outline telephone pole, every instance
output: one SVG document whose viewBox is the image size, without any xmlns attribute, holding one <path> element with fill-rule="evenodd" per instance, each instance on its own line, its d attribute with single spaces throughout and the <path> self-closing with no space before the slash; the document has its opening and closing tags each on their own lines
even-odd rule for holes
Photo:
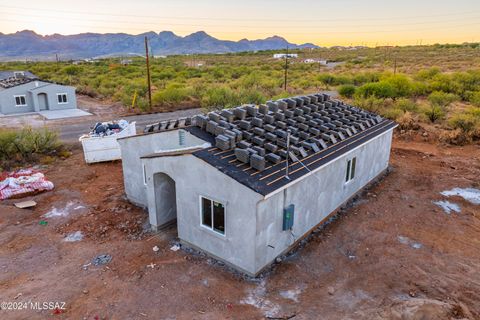
<svg viewBox="0 0 480 320">
<path fill-rule="evenodd" d="M 148 93 L 149 107 L 150 111 L 152 108 L 152 103 L 151 86 L 150 69 L 149 62 L 148 39 L 146 35 L 145 37 L 145 42 L 146 58 L 147 76 Z"/>
<path fill-rule="evenodd" d="M 286 49 L 285 62 L 285 66 L 284 83 L 284 89 L 286 92 L 287 88 L 288 74 L 288 45 Z"/>
</svg>

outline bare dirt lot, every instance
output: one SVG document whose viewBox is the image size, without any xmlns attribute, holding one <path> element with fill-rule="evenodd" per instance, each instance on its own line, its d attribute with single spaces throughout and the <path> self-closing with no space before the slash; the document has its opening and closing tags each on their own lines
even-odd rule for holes
<svg viewBox="0 0 480 320">
<path fill-rule="evenodd" d="M 121 164 L 117 162 L 89 166 L 84 164 L 80 150 L 76 150 L 71 158 L 58 162 L 46 169 L 46 174 L 56 185 L 55 190 L 32 197 L 39 203 L 32 211 L 13 208 L 14 199 L 0 203 L 0 301 L 23 302 L 65 302 L 65 310 L 0 310 L 0 319 L 264 319 L 480 319 L 480 206 L 458 196 L 445 196 L 439 193 L 454 188 L 480 188 L 480 146 L 448 147 L 396 137 L 392 151 L 391 172 L 382 180 L 340 213 L 339 218 L 320 231 L 315 233 L 303 247 L 257 279 L 246 279 L 208 258 L 170 249 L 176 240 L 176 228 L 172 227 L 156 235 L 147 232 L 147 214 L 124 200 Z M 90 261 L 99 254 L 109 254 L 113 258 L 107 265 L 95 266 Z M 434 201 L 446 201 L 458 205 L 459 213 L 453 211 L 448 214 Z M 64 237 L 79 230 L 85 237 L 79 242 L 65 242 Z M 42 217 L 47 212 L 57 217 Z M 158 245 L 158 253 L 151 249 Z"/>
</svg>

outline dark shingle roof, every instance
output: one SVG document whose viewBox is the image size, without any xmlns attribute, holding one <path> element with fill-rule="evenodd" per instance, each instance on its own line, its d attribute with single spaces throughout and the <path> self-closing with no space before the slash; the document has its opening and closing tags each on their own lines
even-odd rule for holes
<svg viewBox="0 0 480 320">
<path fill-rule="evenodd" d="M 374 114 L 332 99 L 326 94 L 315 94 L 306 96 L 297 97 L 268 102 L 264 105 L 257 106 L 251 105 L 196 116 L 188 121 L 193 125 L 184 127 L 192 134 L 211 143 L 214 147 L 197 151 L 192 154 L 205 161 L 224 173 L 262 195 L 266 195 L 345 153 L 363 143 L 396 126 L 394 122 Z M 154 131 L 167 126 L 159 124 L 146 128 L 146 132 Z M 289 177 L 285 177 L 287 158 L 289 156 Z M 289 153 L 287 153 L 287 136 L 290 144 Z"/>
<path fill-rule="evenodd" d="M 27 83 L 38 79 L 39 78 L 30 72 L 26 71 L 0 71 L 0 88 L 2 88 L 6 89 Z M 18 74 L 21 73 L 21 75 Z"/>
</svg>

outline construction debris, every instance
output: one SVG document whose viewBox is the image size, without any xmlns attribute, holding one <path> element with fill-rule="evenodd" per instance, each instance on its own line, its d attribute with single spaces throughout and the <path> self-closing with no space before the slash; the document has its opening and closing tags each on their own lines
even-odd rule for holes
<svg viewBox="0 0 480 320">
<path fill-rule="evenodd" d="M 24 201 L 16 203 L 14 203 L 15 207 L 22 209 L 30 208 L 36 206 L 37 203 L 36 202 L 32 200 L 27 200 L 29 201 Z"/>
<path fill-rule="evenodd" d="M 112 258 L 110 255 L 106 254 L 101 254 L 103 255 L 99 255 L 92 260 L 92 264 L 96 266 L 104 265 L 109 263 L 112 259 Z"/>
<path fill-rule="evenodd" d="M 128 121 L 124 120 L 120 120 L 118 121 L 102 122 L 104 123 L 99 122 L 94 125 L 91 132 L 88 135 L 91 137 L 101 137 L 116 134 L 127 128 L 129 124 Z"/>
<path fill-rule="evenodd" d="M 15 172 L 0 175 L 0 200 L 4 200 L 10 198 L 18 198 L 33 194 L 40 192 L 52 190 L 54 188 L 54 184 L 46 179 L 43 173 L 37 171 L 32 169 L 22 169 Z"/>
</svg>

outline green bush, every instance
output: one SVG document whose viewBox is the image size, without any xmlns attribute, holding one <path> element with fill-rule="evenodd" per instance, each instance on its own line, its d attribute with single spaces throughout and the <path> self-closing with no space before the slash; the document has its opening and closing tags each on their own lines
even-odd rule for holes
<svg viewBox="0 0 480 320">
<path fill-rule="evenodd" d="M 480 108 L 476 107 L 468 108 L 465 112 L 455 114 L 449 121 L 449 123 L 452 127 L 456 129 L 460 129 L 464 132 L 469 133 L 479 129 L 480 132 Z"/>
<path fill-rule="evenodd" d="M 401 98 L 396 101 L 395 100 L 394 107 L 405 112 L 409 111 L 410 112 L 414 112 L 418 111 L 418 107 L 416 103 L 409 99 L 405 98 Z"/>
<path fill-rule="evenodd" d="M 356 91 L 356 87 L 354 85 L 350 85 L 346 84 L 348 85 L 343 85 L 339 87 L 338 91 L 340 95 L 344 97 L 351 98 L 353 97 Z"/>
<path fill-rule="evenodd" d="M 375 83 L 369 83 L 362 86 L 357 89 L 356 93 L 359 97 L 364 98 L 374 97 L 377 98 L 393 98 L 395 95 L 395 90 L 391 84 L 383 81 Z"/>
<path fill-rule="evenodd" d="M 178 84 L 169 84 L 165 89 L 155 92 L 152 96 L 152 103 L 156 105 L 172 104 L 176 103 L 180 103 L 187 100 L 191 94 L 191 90 L 182 86 Z"/>
<path fill-rule="evenodd" d="M 40 129 L 33 129 L 30 127 L 26 127 L 21 130 L 12 130 L 6 129 L 0 130 L 0 159 L 2 167 L 7 167 L 12 164 L 33 161 L 39 156 L 53 154 L 61 148 L 61 144 L 58 139 L 58 134 L 46 128 Z"/>
<path fill-rule="evenodd" d="M 230 88 L 226 87 L 214 87 L 206 90 L 205 94 L 201 97 L 201 107 L 208 109 L 218 109 L 232 107 L 236 105 L 240 104 L 238 96 Z"/>
<path fill-rule="evenodd" d="M 423 112 L 432 123 L 436 122 L 437 120 L 442 119 L 445 115 L 445 109 L 440 106 L 435 104 L 431 104 L 430 107 L 427 107 L 423 109 Z"/>
<path fill-rule="evenodd" d="M 441 107 L 446 107 L 459 98 L 455 95 L 450 93 L 446 93 L 441 91 L 436 91 L 431 93 L 428 97 L 429 102 L 433 105 L 435 105 Z"/>
<path fill-rule="evenodd" d="M 480 91 L 475 91 L 477 92 L 472 92 L 469 97 L 469 101 L 474 105 L 478 107 L 480 107 Z"/>
</svg>

